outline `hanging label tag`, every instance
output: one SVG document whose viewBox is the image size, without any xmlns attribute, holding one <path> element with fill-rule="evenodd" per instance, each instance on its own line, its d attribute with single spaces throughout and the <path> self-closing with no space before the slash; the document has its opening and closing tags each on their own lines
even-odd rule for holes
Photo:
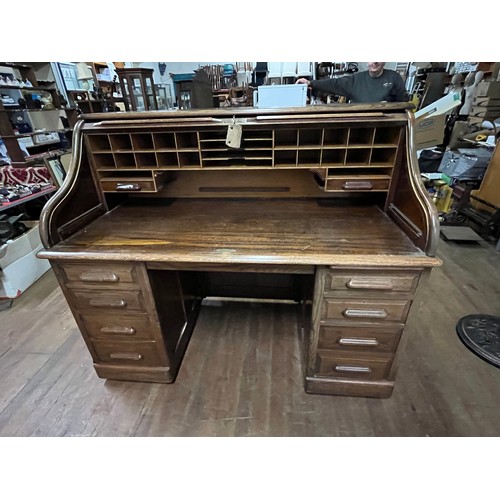
<svg viewBox="0 0 500 500">
<path fill-rule="evenodd" d="M 228 147 L 235 148 L 241 148 L 242 127 L 240 124 L 236 124 L 234 118 L 232 123 L 229 125 L 227 131 L 226 142 L 225 142 Z"/>
</svg>

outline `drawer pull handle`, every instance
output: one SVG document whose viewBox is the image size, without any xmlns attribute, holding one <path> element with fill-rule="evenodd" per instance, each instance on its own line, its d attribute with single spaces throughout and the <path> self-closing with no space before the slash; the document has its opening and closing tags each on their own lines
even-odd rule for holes
<svg viewBox="0 0 500 500">
<path fill-rule="evenodd" d="M 346 283 L 347 288 L 354 289 L 360 289 L 389 290 L 393 290 L 394 286 L 391 280 L 371 280 L 355 279 L 351 279 Z"/>
<path fill-rule="evenodd" d="M 112 326 L 109 326 L 100 328 L 100 332 L 107 334 L 116 334 L 133 335 L 136 333 L 136 329 L 132 327 Z"/>
<path fill-rule="evenodd" d="M 360 366 L 344 365 L 337 365 L 334 367 L 335 371 L 342 372 L 363 373 L 371 373 L 371 368 L 367 367 Z"/>
<path fill-rule="evenodd" d="M 370 318 L 383 319 L 387 317 L 387 312 L 384 310 L 374 310 L 352 309 L 347 309 L 343 311 L 343 315 L 348 318 Z"/>
<path fill-rule="evenodd" d="M 112 272 L 106 273 L 107 272 L 102 273 L 92 272 L 83 272 L 79 274 L 79 280 L 86 282 L 119 282 L 119 276 Z"/>
<path fill-rule="evenodd" d="M 339 345 L 358 346 L 371 346 L 375 347 L 379 345 L 378 339 L 374 338 L 345 338 L 341 337 L 338 341 Z"/>
<path fill-rule="evenodd" d="M 115 299 L 117 300 L 108 299 L 96 298 L 92 298 L 89 302 L 90 306 L 95 307 L 104 307 L 119 308 L 123 308 L 127 307 L 127 303 L 126 300 L 122 299 Z"/>
<path fill-rule="evenodd" d="M 137 183 L 132 183 L 128 182 L 126 183 L 122 183 L 118 182 L 117 184 L 116 182 L 115 190 L 118 191 L 140 191 L 141 189 L 141 185 Z"/>
<path fill-rule="evenodd" d="M 143 357 L 142 355 L 138 353 L 122 353 L 118 352 L 116 353 L 111 353 L 110 356 L 111 359 L 118 359 L 129 360 L 138 361 L 144 358 Z"/>
<path fill-rule="evenodd" d="M 373 189 L 373 185 L 372 182 L 368 181 L 347 181 L 342 184 L 342 189 L 347 190 L 369 190 Z"/>
</svg>

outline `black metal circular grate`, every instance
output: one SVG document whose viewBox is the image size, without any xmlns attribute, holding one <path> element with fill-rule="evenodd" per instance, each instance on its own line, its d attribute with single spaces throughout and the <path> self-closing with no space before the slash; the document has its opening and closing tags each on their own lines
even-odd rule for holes
<svg viewBox="0 0 500 500">
<path fill-rule="evenodd" d="M 496 316 L 480 314 L 470 315 L 461 318 L 458 322 L 456 328 L 458 336 L 465 345 L 467 347 L 479 357 L 493 365 L 500 368 L 500 317 Z"/>
</svg>

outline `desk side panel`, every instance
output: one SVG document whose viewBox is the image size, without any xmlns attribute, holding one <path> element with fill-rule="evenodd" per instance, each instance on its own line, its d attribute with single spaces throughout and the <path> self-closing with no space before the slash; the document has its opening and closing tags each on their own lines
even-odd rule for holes
<svg viewBox="0 0 500 500">
<path fill-rule="evenodd" d="M 408 125 L 405 131 L 405 145 L 398 160 L 399 165 L 388 196 L 386 206 L 386 211 L 390 218 L 404 231 L 417 247 L 424 251 L 429 256 L 435 256 L 439 234 L 439 224 L 437 210 L 424 187 L 420 175 L 413 138 L 414 118 L 412 113 L 408 112 Z"/>
<path fill-rule="evenodd" d="M 79 121 L 75 127 L 73 138 L 72 157 L 68 173 L 62 185 L 58 191 L 48 202 L 42 211 L 40 219 L 40 234 L 43 245 L 47 249 L 62 241 L 82 228 L 93 220 L 104 214 L 107 210 L 106 204 L 100 192 L 96 187 L 90 166 L 87 154 L 84 147 L 82 134 L 83 122 Z"/>
</svg>

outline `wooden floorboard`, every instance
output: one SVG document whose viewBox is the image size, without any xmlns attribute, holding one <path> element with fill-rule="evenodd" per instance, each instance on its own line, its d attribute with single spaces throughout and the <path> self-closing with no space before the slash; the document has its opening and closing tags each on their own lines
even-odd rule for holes
<svg viewBox="0 0 500 500">
<path fill-rule="evenodd" d="M 291 304 L 214 303 L 203 307 L 176 381 L 169 385 L 100 380 L 95 374 L 90 357 L 52 272 L 47 273 L 14 302 L 12 308 L 0 311 L 0 436 L 369 436 L 500 436 L 500 369 L 486 363 L 463 346 L 455 332 L 456 321 L 467 314 L 480 313 L 500 315 L 500 253 L 485 242 L 476 245 L 439 241 L 439 255 L 445 263 L 433 271 L 410 315 L 405 333 L 407 342 L 402 355 L 394 393 L 390 399 L 378 399 L 309 395 L 303 391 L 301 355 L 296 308 Z"/>
</svg>

